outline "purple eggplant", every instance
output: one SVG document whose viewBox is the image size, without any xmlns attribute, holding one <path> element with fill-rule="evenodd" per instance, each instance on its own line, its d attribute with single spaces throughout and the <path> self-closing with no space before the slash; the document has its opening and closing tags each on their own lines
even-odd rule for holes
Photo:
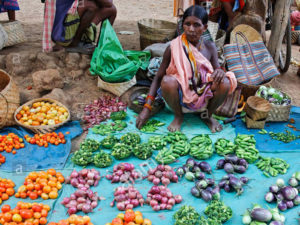
<svg viewBox="0 0 300 225">
<path fill-rule="evenodd" d="M 294 206 L 293 201 L 286 201 L 287 208 L 290 209 L 288 208 L 293 208 Z"/>
<path fill-rule="evenodd" d="M 273 193 L 272 192 L 268 192 L 267 194 L 266 192 L 265 199 L 266 201 L 270 203 L 274 201 L 275 199 L 275 197 Z"/>
<path fill-rule="evenodd" d="M 276 185 L 271 185 L 273 186 L 270 186 L 269 190 L 271 191 L 269 192 L 276 193 L 279 191 L 279 187 Z"/>
<path fill-rule="evenodd" d="M 278 203 L 278 209 L 281 211 L 286 211 L 287 209 L 287 204 L 283 201 L 282 201 Z"/>
<path fill-rule="evenodd" d="M 228 162 L 235 164 L 237 164 L 239 159 L 236 155 L 230 154 L 225 156 L 225 161 Z"/>
<path fill-rule="evenodd" d="M 204 189 L 201 193 L 201 197 L 204 201 L 208 202 L 212 200 L 212 195 L 209 191 L 205 190 Z"/>
<path fill-rule="evenodd" d="M 282 194 L 281 193 L 277 193 L 279 194 L 276 194 L 276 198 L 279 203 L 281 201 L 284 200 L 284 198 Z"/>
<path fill-rule="evenodd" d="M 211 192 L 212 196 L 214 200 L 219 200 L 220 198 L 220 190 L 218 186 L 217 186 L 214 188 L 213 189 Z"/>
<path fill-rule="evenodd" d="M 214 186 L 215 184 L 215 180 L 210 178 L 207 178 L 206 180 L 208 184 L 208 186 Z"/>
<path fill-rule="evenodd" d="M 229 180 L 230 178 L 229 174 L 227 174 L 223 176 L 222 179 L 225 180 Z"/>
<path fill-rule="evenodd" d="M 296 197 L 298 193 L 297 192 L 294 188 L 290 186 L 287 186 L 283 188 L 282 187 L 281 192 L 283 196 L 286 200 L 292 200 Z"/>
<path fill-rule="evenodd" d="M 176 173 L 178 177 L 182 177 L 185 173 L 184 169 L 181 167 L 179 167 L 176 171 Z"/>
<path fill-rule="evenodd" d="M 225 180 L 222 179 L 219 183 L 218 185 L 220 188 L 224 188 L 225 184 L 229 181 Z"/>
<path fill-rule="evenodd" d="M 189 168 L 193 168 L 195 164 L 195 160 L 193 158 L 189 158 L 189 160 L 188 158 L 185 165 Z"/>
<path fill-rule="evenodd" d="M 229 184 L 225 184 L 224 187 L 225 192 L 231 192 L 232 190 L 231 186 Z"/>
<path fill-rule="evenodd" d="M 234 168 L 232 164 L 230 163 L 226 163 L 224 166 L 224 170 L 228 173 L 233 173 L 234 172 Z"/>
<path fill-rule="evenodd" d="M 273 221 L 268 225 L 284 225 L 284 223 L 280 221 Z"/>
<path fill-rule="evenodd" d="M 248 163 L 245 159 L 241 158 L 239 160 L 238 158 L 238 163 L 236 164 L 243 166 L 247 169 L 248 167 Z"/>
<path fill-rule="evenodd" d="M 221 160 L 218 160 L 216 165 L 216 169 L 223 169 L 225 164 L 225 160 L 223 159 L 219 159 Z"/>
<path fill-rule="evenodd" d="M 233 166 L 234 168 L 234 172 L 239 173 L 241 174 L 246 172 L 246 167 L 245 167 L 241 165 L 235 165 Z"/>
<path fill-rule="evenodd" d="M 195 178 L 199 180 L 201 180 L 205 178 L 205 174 L 202 172 L 196 172 L 195 174 Z"/>
<path fill-rule="evenodd" d="M 300 197 L 298 194 L 293 201 L 294 205 L 296 206 L 300 205 Z"/>
<path fill-rule="evenodd" d="M 203 162 L 200 163 L 200 168 L 202 171 L 210 174 L 212 172 L 212 168 L 211 167 L 208 163 L 203 161 Z"/>
<path fill-rule="evenodd" d="M 182 168 L 183 169 L 185 173 L 190 172 L 189 167 L 187 165 L 183 165 Z"/>
<path fill-rule="evenodd" d="M 290 178 L 288 182 L 290 185 L 290 186 L 295 187 L 299 186 L 298 185 L 298 180 L 297 179 L 292 177 L 293 178 Z"/>
<path fill-rule="evenodd" d="M 207 187 L 208 185 L 207 181 L 205 180 L 201 180 L 196 182 L 196 187 L 199 189 L 203 189 Z"/>
<path fill-rule="evenodd" d="M 251 211 L 251 218 L 254 220 L 261 222 L 267 222 L 271 221 L 272 217 L 272 215 L 270 211 L 262 208 L 256 208 Z"/>
<path fill-rule="evenodd" d="M 197 172 L 201 172 L 201 171 L 200 167 L 195 165 L 192 169 L 192 173 L 193 171 L 194 173 Z"/>
<path fill-rule="evenodd" d="M 243 184 L 247 184 L 249 182 L 249 178 L 245 177 L 241 177 L 240 180 Z"/>
<path fill-rule="evenodd" d="M 191 190 L 191 194 L 196 197 L 199 198 L 200 198 L 201 194 L 199 190 L 198 191 L 197 187 L 194 186 Z"/>
<path fill-rule="evenodd" d="M 235 177 L 231 177 L 229 180 L 229 184 L 236 190 L 237 190 L 241 189 L 243 185 L 242 184 L 239 179 Z"/>
<path fill-rule="evenodd" d="M 209 191 L 211 193 L 213 189 L 213 188 L 208 186 L 205 190 Z"/>
</svg>

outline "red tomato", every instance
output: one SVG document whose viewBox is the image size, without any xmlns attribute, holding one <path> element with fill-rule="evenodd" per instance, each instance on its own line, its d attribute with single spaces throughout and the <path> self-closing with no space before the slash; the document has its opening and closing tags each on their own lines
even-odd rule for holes
<svg viewBox="0 0 300 225">
<path fill-rule="evenodd" d="M 9 212 L 11 209 L 10 205 L 3 205 L 1 209 L 3 213 Z"/>
<path fill-rule="evenodd" d="M 32 218 L 33 214 L 31 210 L 27 209 L 23 209 L 21 210 L 20 211 L 20 215 L 23 217 L 21 218 L 28 219 Z"/>
</svg>

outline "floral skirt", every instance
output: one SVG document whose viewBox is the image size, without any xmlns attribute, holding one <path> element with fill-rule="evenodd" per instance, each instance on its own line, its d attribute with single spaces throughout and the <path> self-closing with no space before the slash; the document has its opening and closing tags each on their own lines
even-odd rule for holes
<svg viewBox="0 0 300 225">
<path fill-rule="evenodd" d="M 7 12 L 7 10 L 19 10 L 19 6 L 17 0 L 2 0 L 2 3 L 0 5 L 0 13 L 3 12 Z"/>
</svg>

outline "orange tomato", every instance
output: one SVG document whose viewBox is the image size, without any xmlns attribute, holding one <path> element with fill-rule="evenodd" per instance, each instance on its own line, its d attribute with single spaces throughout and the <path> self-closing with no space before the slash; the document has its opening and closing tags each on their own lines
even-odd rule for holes
<svg viewBox="0 0 300 225">
<path fill-rule="evenodd" d="M 136 215 L 134 220 L 136 224 L 137 223 L 138 224 L 142 224 L 144 221 L 142 215 Z"/>
<path fill-rule="evenodd" d="M 54 191 L 51 191 L 49 194 L 49 198 L 52 199 L 56 199 L 58 197 L 58 193 Z"/>
<path fill-rule="evenodd" d="M 111 225 L 123 225 L 123 223 L 122 219 L 118 218 L 114 218 L 112 221 Z"/>
<path fill-rule="evenodd" d="M 126 210 L 124 217 L 124 221 L 126 222 L 130 222 L 134 221 L 135 217 L 135 214 L 133 210 Z"/>
<path fill-rule="evenodd" d="M 21 217 L 25 219 L 29 219 L 32 218 L 33 215 L 32 210 L 26 209 L 21 209 L 20 212 Z"/>
<path fill-rule="evenodd" d="M 142 225 L 152 225 L 152 222 L 148 219 L 144 219 L 144 221 Z"/>
<path fill-rule="evenodd" d="M 32 192 L 29 194 L 29 198 L 33 200 L 37 199 L 38 198 L 38 194 L 36 192 Z"/>
<path fill-rule="evenodd" d="M 3 205 L 1 208 L 2 213 L 5 213 L 10 211 L 11 209 L 10 205 Z"/>
<path fill-rule="evenodd" d="M 39 221 L 40 224 L 43 225 L 47 224 L 47 220 L 46 217 L 41 217 Z"/>
</svg>

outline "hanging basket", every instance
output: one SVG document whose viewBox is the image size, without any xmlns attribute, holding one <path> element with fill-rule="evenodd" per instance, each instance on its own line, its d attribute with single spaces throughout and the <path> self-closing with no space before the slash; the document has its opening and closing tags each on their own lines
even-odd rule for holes
<svg viewBox="0 0 300 225">
<path fill-rule="evenodd" d="M 53 99 L 45 98 L 37 98 L 39 99 L 34 99 L 26 103 L 21 106 L 15 111 L 14 118 L 17 124 L 34 132 L 34 133 L 43 134 L 55 131 L 58 127 L 60 127 L 66 123 L 70 120 L 70 112 L 68 108 L 60 102 Z M 24 106 L 28 106 L 31 107 L 35 102 L 39 102 L 41 101 L 53 103 L 54 103 L 59 106 L 63 107 L 67 110 L 68 114 L 68 116 L 66 120 L 61 123 L 53 125 L 44 125 L 38 126 L 26 125 L 22 123 L 17 120 L 16 115 L 21 111 Z"/>
<path fill-rule="evenodd" d="M 27 40 L 21 22 L 17 21 L 9 22 L 11 21 L 0 21 L 0 22 L 4 29 L 7 34 L 8 38 L 6 42 L 4 47 L 12 46 L 18 44 L 25 42 Z"/>
<path fill-rule="evenodd" d="M 15 110 L 19 107 L 20 103 L 20 96 L 19 91 L 17 86 L 10 75 L 4 71 L 0 69 L 0 129 L 6 126 L 8 126 L 15 125 L 14 114 Z"/>
</svg>

